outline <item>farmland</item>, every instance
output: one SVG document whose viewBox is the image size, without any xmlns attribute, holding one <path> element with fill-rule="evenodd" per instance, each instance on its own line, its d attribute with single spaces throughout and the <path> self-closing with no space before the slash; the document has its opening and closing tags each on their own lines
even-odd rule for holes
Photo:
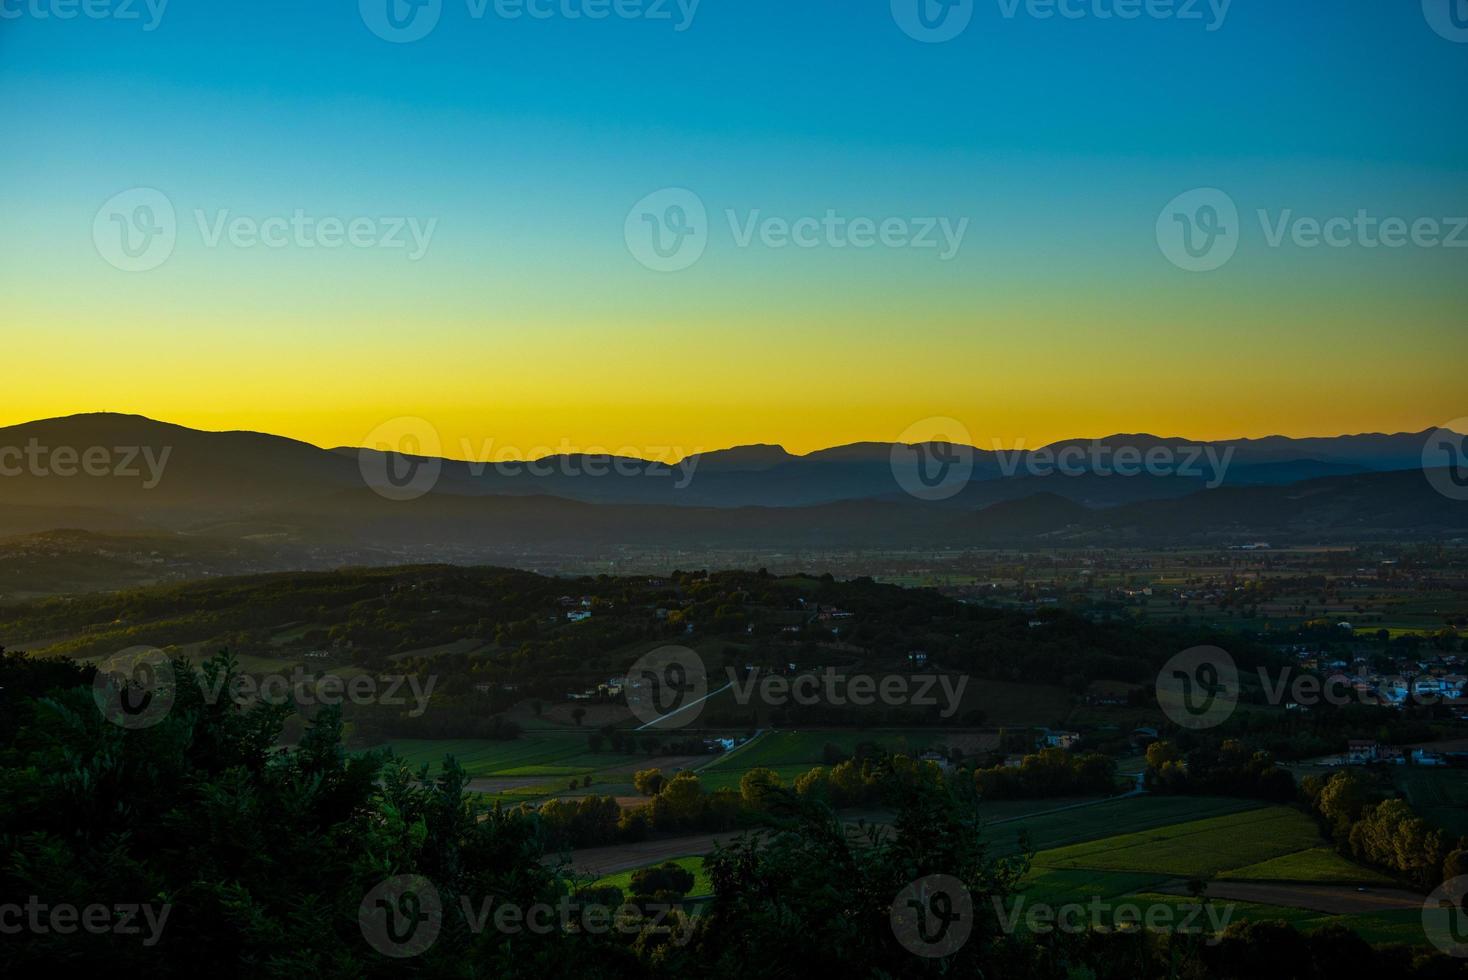
<svg viewBox="0 0 1468 980">
<path fill-rule="evenodd" d="M 1347 918 L 1352 929 L 1374 941 L 1422 944 L 1420 898 L 1381 873 L 1349 863 L 1323 844 L 1310 817 L 1290 807 L 1256 806 L 1234 812 L 1135 829 L 1111 836 L 1094 834 L 1082 842 L 1037 851 L 1023 891 L 1029 900 L 1054 904 L 1089 901 L 1092 895 L 1112 904 L 1183 906 L 1193 901 L 1183 884 L 1186 877 L 1212 879 L 1205 890 L 1211 904 L 1224 906 L 1231 920 L 1283 919 L 1307 931 Z M 1094 820 L 1110 806 L 1108 826 L 1126 826 L 1125 806 L 1133 818 L 1162 817 L 1153 807 L 1164 800 L 1143 797 L 1098 805 L 1070 812 Z M 1068 814 L 1055 814 L 1028 821 L 1038 837 L 1047 837 L 1045 823 Z"/>
<path fill-rule="evenodd" d="M 704 860 L 702 856 L 684 856 L 671 861 L 694 875 L 694 884 L 688 893 L 690 897 L 700 897 L 712 894 L 712 885 L 704 867 Z M 604 876 L 593 883 L 593 887 L 617 887 L 625 894 L 630 894 L 631 879 L 635 869 Z M 656 862 L 653 866 L 664 862 Z"/>
<path fill-rule="evenodd" d="M 1416 813 L 1453 836 L 1468 836 L 1468 770 L 1412 766 L 1399 768 L 1392 773 L 1397 787 L 1405 796 Z"/>
<path fill-rule="evenodd" d="M 591 777 L 592 793 L 632 794 L 632 774 L 639 769 L 660 768 L 666 773 L 702 765 L 718 756 L 668 756 L 589 751 L 586 733 L 537 732 L 507 742 L 481 739 L 397 739 L 384 746 L 415 769 L 427 764 L 432 775 L 439 772 L 446 757 L 451 755 L 470 777 L 469 790 L 485 794 L 489 799 L 513 803 L 569 793 L 571 782 Z"/>
<path fill-rule="evenodd" d="M 1152 872 L 1177 876 L 1211 876 L 1229 868 L 1253 864 L 1317 845 L 1320 837 L 1309 817 L 1291 807 L 1269 807 L 1110 837 L 1100 841 L 1050 850 L 1036 857 L 1036 864 L 1047 867 Z"/>
<path fill-rule="evenodd" d="M 1377 886 L 1390 886 L 1395 883 L 1383 874 L 1350 862 L 1326 846 L 1289 853 L 1254 864 L 1224 871 L 1219 874 L 1220 879 L 1240 879 L 1260 881 L 1280 881 Z"/>
<path fill-rule="evenodd" d="M 1056 813 L 1046 809 L 1069 801 L 1015 801 L 984 806 L 991 819 L 986 832 L 995 855 L 1013 854 L 1010 836 L 1024 830 L 1035 847 L 1032 866 L 1009 908 L 1101 904 L 1102 925 L 1111 925 L 1130 908 L 1169 908 L 1177 922 L 1185 921 L 1198 902 L 1187 893 L 1186 878 L 1204 878 L 1207 908 L 1195 922 L 1212 929 L 1237 921 L 1281 920 L 1308 932 L 1340 920 L 1371 941 L 1423 944 L 1419 897 L 1381 873 L 1348 862 L 1323 845 L 1310 818 L 1294 808 L 1219 797 L 1141 796 L 1090 803 Z M 633 870 L 673 859 L 698 877 L 690 896 L 709 894 L 700 855 L 687 855 L 690 848 L 707 853 L 716 838 L 707 836 L 636 845 L 645 857 L 595 881 L 627 888 Z M 605 866 L 601 848 L 572 863 L 588 867 Z M 778 762 L 791 747 L 773 743 L 761 758 Z"/>
</svg>

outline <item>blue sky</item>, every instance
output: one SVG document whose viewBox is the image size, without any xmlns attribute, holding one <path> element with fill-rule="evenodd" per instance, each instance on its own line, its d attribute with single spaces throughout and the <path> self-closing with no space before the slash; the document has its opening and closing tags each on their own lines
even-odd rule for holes
<svg viewBox="0 0 1468 980">
<path fill-rule="evenodd" d="M 472 18 L 466 0 L 444 0 L 437 28 L 417 42 L 392 45 L 369 31 L 357 4 L 171 0 L 153 31 L 145 0 L 130 2 L 140 20 L 38 17 L 64 0 L 7 0 L 0 28 L 0 179 L 7 195 L 0 231 L 21 247 L 0 274 L 17 323 L 76 341 L 103 335 L 114 316 L 140 354 L 202 371 L 212 362 L 180 360 L 177 339 L 206 318 L 256 356 L 319 354 L 301 329 L 390 358 L 404 329 L 491 362 L 536 365 L 563 356 L 564 346 L 536 346 L 528 334 L 564 331 L 563 342 L 635 349 L 657 371 L 699 356 L 692 344 L 661 356 L 641 324 L 703 330 L 713 357 L 750 337 L 788 338 L 797 323 L 821 346 L 852 337 L 871 355 L 845 368 L 864 379 L 902 348 L 915 356 L 1018 357 L 1026 370 L 1043 363 L 1040 352 L 1015 350 L 1015 331 L 1083 351 L 1099 337 L 1164 351 L 1178 370 L 1193 370 L 1177 329 L 1223 374 L 1240 370 L 1238 347 L 1280 343 L 1290 358 L 1328 349 L 1342 375 L 1364 385 L 1385 364 L 1402 387 L 1365 404 L 1376 411 L 1407 390 L 1421 393 L 1424 425 L 1448 409 L 1457 387 L 1447 372 L 1408 383 L 1399 373 L 1414 359 L 1440 372 L 1444 354 L 1463 354 L 1464 252 L 1246 250 L 1213 277 L 1187 276 L 1160 259 L 1152 228 L 1160 207 L 1189 187 L 1225 188 L 1251 224 L 1255 208 L 1318 214 L 1468 215 L 1468 128 L 1461 125 L 1468 47 L 1435 34 L 1416 1 L 1234 0 L 1218 28 L 1206 1 L 1190 7 L 1201 19 L 1100 17 L 1116 0 L 1073 2 L 1081 18 L 1004 16 L 1008 1 L 975 2 L 970 27 L 948 43 L 921 44 L 900 30 L 888 0 L 701 0 L 686 31 L 673 20 L 569 18 L 586 0 L 556 0 L 547 19 Z M 368 254 L 281 256 L 203 249 L 191 238 L 159 272 L 128 279 L 99 262 L 86 232 L 101 202 L 127 187 L 162 188 L 180 207 L 259 215 L 301 207 L 330 214 L 412 214 L 440 219 L 433 253 L 411 269 Z M 688 274 L 661 278 L 628 261 L 621 232 L 629 205 L 659 187 L 694 188 L 719 222 L 725 209 L 766 214 L 949 215 L 972 222 L 963 254 L 947 265 L 917 254 L 735 250 L 724 236 Z M 1349 426 L 1363 419 L 1299 413 L 1292 400 L 1276 429 Z M 1134 403 L 1135 414 L 1166 428 L 1171 391 Z M 923 410 L 918 400 L 886 400 L 869 417 Z M 1019 429 L 1049 431 L 1034 407 Z M 1226 415 L 1195 425 L 1233 435 Z M 1268 424 L 1239 414 L 1239 431 Z M 932 409 L 963 409 L 957 395 Z M 1086 381 L 1090 403 L 1108 394 Z"/>
</svg>

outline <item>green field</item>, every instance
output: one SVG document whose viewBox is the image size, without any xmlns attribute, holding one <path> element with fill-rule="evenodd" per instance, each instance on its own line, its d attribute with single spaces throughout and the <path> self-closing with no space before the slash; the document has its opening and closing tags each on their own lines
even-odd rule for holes
<svg viewBox="0 0 1468 980">
<path fill-rule="evenodd" d="M 1392 879 L 1371 869 L 1354 864 L 1327 847 L 1315 847 L 1253 864 L 1224 871 L 1217 876 L 1221 879 L 1318 883 L 1332 883 L 1390 887 L 1396 884 Z"/>
<path fill-rule="evenodd" d="M 1028 903 L 1088 905 L 1099 898 L 1106 922 L 1112 922 L 1118 905 L 1169 906 L 1181 916 L 1195 904 L 1192 898 L 1159 890 L 1194 874 L 1218 879 L 1304 882 L 1353 886 L 1391 886 L 1395 882 L 1375 872 L 1349 863 L 1321 845 L 1313 823 L 1304 814 L 1287 807 L 1251 805 L 1236 812 L 1199 819 L 1187 818 L 1178 798 L 1137 797 L 1019 822 L 1037 824 L 1041 833 L 1053 837 L 1067 832 L 1060 818 L 1105 815 L 1101 833 L 1089 832 L 1088 841 L 1038 852 L 1018 894 Z M 1340 922 L 1371 942 L 1425 943 L 1419 911 L 1408 909 L 1338 916 L 1300 908 L 1206 898 L 1213 917 L 1211 924 L 1242 921 L 1283 920 L 1306 932 Z M 1249 802 L 1214 799 L 1207 802 L 1216 807 Z M 1104 829 L 1131 827 L 1126 833 L 1107 836 Z M 1149 830 L 1134 829 L 1145 821 L 1162 821 Z M 1169 815 L 1184 816 L 1180 821 L 1168 823 Z M 1273 855 L 1250 862 L 1250 855 Z"/>
<path fill-rule="evenodd" d="M 1218 797 L 1164 796 L 1145 795 L 1112 800 L 1074 809 L 990 826 L 985 829 L 984 838 L 991 843 L 991 852 L 997 855 L 1017 852 L 1020 831 L 1027 833 L 1034 849 L 1059 848 L 1108 837 L 1119 828 L 1135 831 L 1149 830 L 1220 815 L 1256 810 L 1262 806 L 1256 801 Z M 981 804 L 981 816 L 986 811 Z"/>
<path fill-rule="evenodd" d="M 571 781 L 592 778 L 591 788 L 578 788 L 573 792 L 607 795 L 632 795 L 632 775 L 637 770 L 662 767 L 668 773 L 667 757 L 589 751 L 585 733 L 529 733 L 511 742 L 478 739 L 436 740 L 400 739 L 378 748 L 390 748 L 396 756 L 407 761 L 414 769 L 426 764 L 434 775 L 439 771 L 446 756 L 452 755 L 472 779 L 522 781 L 495 787 L 482 795 L 488 800 L 514 804 L 572 792 Z"/>
<path fill-rule="evenodd" d="M 644 768 L 657 763 L 647 756 L 589 752 L 586 735 L 576 733 L 526 735 L 511 741 L 498 741 L 479 739 L 451 739 L 443 740 L 409 739 L 395 740 L 386 746 L 415 768 L 426 763 L 434 773 L 439 770 L 446 756 L 452 755 L 471 777 L 520 777 L 585 775 L 611 768 Z"/>
<path fill-rule="evenodd" d="M 1251 865 L 1320 845 L 1318 830 L 1309 817 L 1294 808 L 1274 806 L 1109 837 L 1103 840 L 1069 846 L 1036 855 L 1036 866 L 1156 873 L 1168 875 L 1210 877 L 1228 869 Z"/>
<path fill-rule="evenodd" d="M 1393 881 L 1371 870 L 1355 866 L 1324 846 L 1310 817 L 1292 808 L 1233 798 L 1140 796 L 1087 804 L 1059 812 L 1043 812 L 1073 801 L 1008 801 L 983 805 L 989 823 L 984 836 L 992 842 L 991 854 L 1013 853 L 1012 837 L 1021 829 L 1028 831 L 1037 850 L 1031 868 L 1007 909 L 1011 913 L 1040 905 L 1056 908 L 1073 904 L 1089 908 L 1099 899 L 1102 924 L 1113 925 L 1119 907 L 1174 909 L 1174 922 L 1209 928 L 1241 921 L 1283 920 L 1306 932 L 1340 921 L 1372 942 L 1424 943 L 1419 911 L 1399 910 L 1343 916 L 1327 915 L 1307 909 L 1204 897 L 1209 908 L 1194 918 L 1194 899 L 1166 891 L 1190 876 L 1233 881 L 1249 880 L 1382 887 L 1392 887 Z M 698 856 L 675 859 L 697 877 L 691 896 L 704 896 L 712 891 Z M 631 871 L 602 878 L 595 883 L 630 888 Z M 779 752 L 796 750 L 788 742 L 770 746 L 766 758 L 779 759 Z"/>
<path fill-rule="evenodd" d="M 1468 770 L 1412 766 L 1396 768 L 1393 774 L 1395 785 L 1401 790 L 1416 813 L 1453 836 L 1468 836 Z"/>
<path fill-rule="evenodd" d="M 710 880 L 704 869 L 704 856 L 687 856 L 672 859 L 674 863 L 694 874 L 694 885 L 687 895 L 694 898 L 711 895 L 713 890 Z M 630 897 L 631 881 L 634 869 L 597 879 L 593 884 L 597 887 L 614 886 L 620 888 L 625 895 Z M 658 861 L 658 865 L 666 862 Z"/>
</svg>

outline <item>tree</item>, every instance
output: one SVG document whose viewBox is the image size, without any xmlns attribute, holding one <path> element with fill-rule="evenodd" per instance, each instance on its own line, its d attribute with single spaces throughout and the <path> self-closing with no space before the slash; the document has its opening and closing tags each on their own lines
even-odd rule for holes
<svg viewBox="0 0 1468 980">
<path fill-rule="evenodd" d="M 655 867 L 640 869 L 632 873 L 630 885 L 633 896 L 652 896 L 664 901 L 682 899 L 695 884 L 695 875 L 673 861 L 668 861 Z"/>
<path fill-rule="evenodd" d="M 239 669 L 231 658 L 217 657 L 200 668 L 175 660 L 174 704 L 152 727 L 125 730 L 104 719 L 88 687 L 72 687 L 45 699 L 5 704 L 20 711 L 19 735 L 0 750 L 0 835 L 9 850 L 0 874 L 0 895 L 127 896 L 170 903 L 163 941 L 153 946 L 85 933 L 21 932 L 0 943 L 0 974 L 35 976 L 63 961 L 90 972 L 167 977 L 196 976 L 200 964 L 230 964 L 229 974 L 389 977 L 401 974 L 401 961 L 382 955 L 367 943 L 355 910 L 375 890 L 397 875 L 424 875 L 448 905 L 458 896 L 490 896 L 521 907 L 557 902 L 570 888 L 554 869 L 543 865 L 537 817 L 523 811 L 487 807 L 466 790 L 468 776 L 450 757 L 433 777 L 384 752 L 347 752 L 339 708 L 321 707 L 290 750 L 278 749 L 282 727 L 294 706 L 240 705 L 227 696 L 210 703 L 203 690 L 226 688 Z M 553 963 L 574 975 L 634 977 L 647 974 L 624 944 L 594 936 L 573 938 L 562 931 L 509 936 L 490 930 L 472 932 L 460 918 L 446 915 L 437 941 L 412 961 L 426 975 L 473 974 L 487 976 L 522 976 L 525 963 Z"/>
<path fill-rule="evenodd" d="M 1468 851 L 1460 848 L 1451 851 L 1446 857 L 1443 864 L 1442 879 L 1447 880 L 1468 874 Z"/>
<path fill-rule="evenodd" d="M 761 812 L 765 810 L 772 791 L 779 789 L 783 784 L 778 774 L 771 769 L 764 767 L 757 767 L 746 772 L 740 781 L 740 795 L 745 807 L 756 812 Z"/>
<path fill-rule="evenodd" d="M 662 772 L 657 768 L 646 769 L 634 773 L 634 786 L 637 791 L 645 796 L 656 796 L 661 790 L 665 782 Z"/>
<path fill-rule="evenodd" d="M 828 806 L 791 797 L 791 815 L 779 834 L 750 834 L 717 848 L 704 862 L 714 894 L 688 952 L 690 966 L 700 975 L 748 975 L 752 964 L 757 976 L 1041 976 L 1022 962 L 1026 940 L 1002 928 L 997 914 L 1027 869 L 1027 856 L 990 860 L 981 841 L 977 798 L 965 781 L 915 781 L 897 793 L 891 834 L 853 835 Z M 904 945 L 892 925 L 893 903 L 919 880 L 943 874 L 962 881 L 971 899 L 974 937 L 942 960 L 923 961 Z"/>
<path fill-rule="evenodd" d="M 654 826 L 660 830 L 687 829 L 697 826 L 706 802 L 698 777 L 693 773 L 685 771 L 677 774 L 664 784 L 658 795 L 653 798 L 652 809 Z"/>
</svg>

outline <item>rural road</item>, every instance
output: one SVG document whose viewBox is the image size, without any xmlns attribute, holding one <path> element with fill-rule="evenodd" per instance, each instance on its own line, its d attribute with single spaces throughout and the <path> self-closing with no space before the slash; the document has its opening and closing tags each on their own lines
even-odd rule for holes
<svg viewBox="0 0 1468 980">
<path fill-rule="evenodd" d="M 1207 898 L 1305 909 L 1331 914 L 1347 914 L 1406 909 L 1422 909 L 1424 901 L 1423 895 L 1399 889 L 1385 888 L 1360 889 L 1354 886 L 1293 883 L 1235 882 L 1213 880 L 1208 883 Z M 1188 894 L 1186 882 L 1175 882 L 1157 890 L 1166 894 Z"/>
<path fill-rule="evenodd" d="M 659 724 L 667 719 L 682 713 L 693 707 L 702 703 L 719 694 L 733 686 L 732 680 L 723 687 L 711 692 L 700 698 L 681 706 L 674 710 L 640 726 L 633 730 L 639 732 Z"/>
<path fill-rule="evenodd" d="M 1143 785 L 1144 779 L 1144 773 L 1137 773 L 1133 790 L 1113 796 L 1103 797 L 1062 806 L 1046 810 L 987 822 L 987 826 L 992 826 L 1022 820 L 1028 820 L 1050 814 L 1092 806 L 1102 803 L 1144 795 L 1146 791 Z"/>
</svg>

